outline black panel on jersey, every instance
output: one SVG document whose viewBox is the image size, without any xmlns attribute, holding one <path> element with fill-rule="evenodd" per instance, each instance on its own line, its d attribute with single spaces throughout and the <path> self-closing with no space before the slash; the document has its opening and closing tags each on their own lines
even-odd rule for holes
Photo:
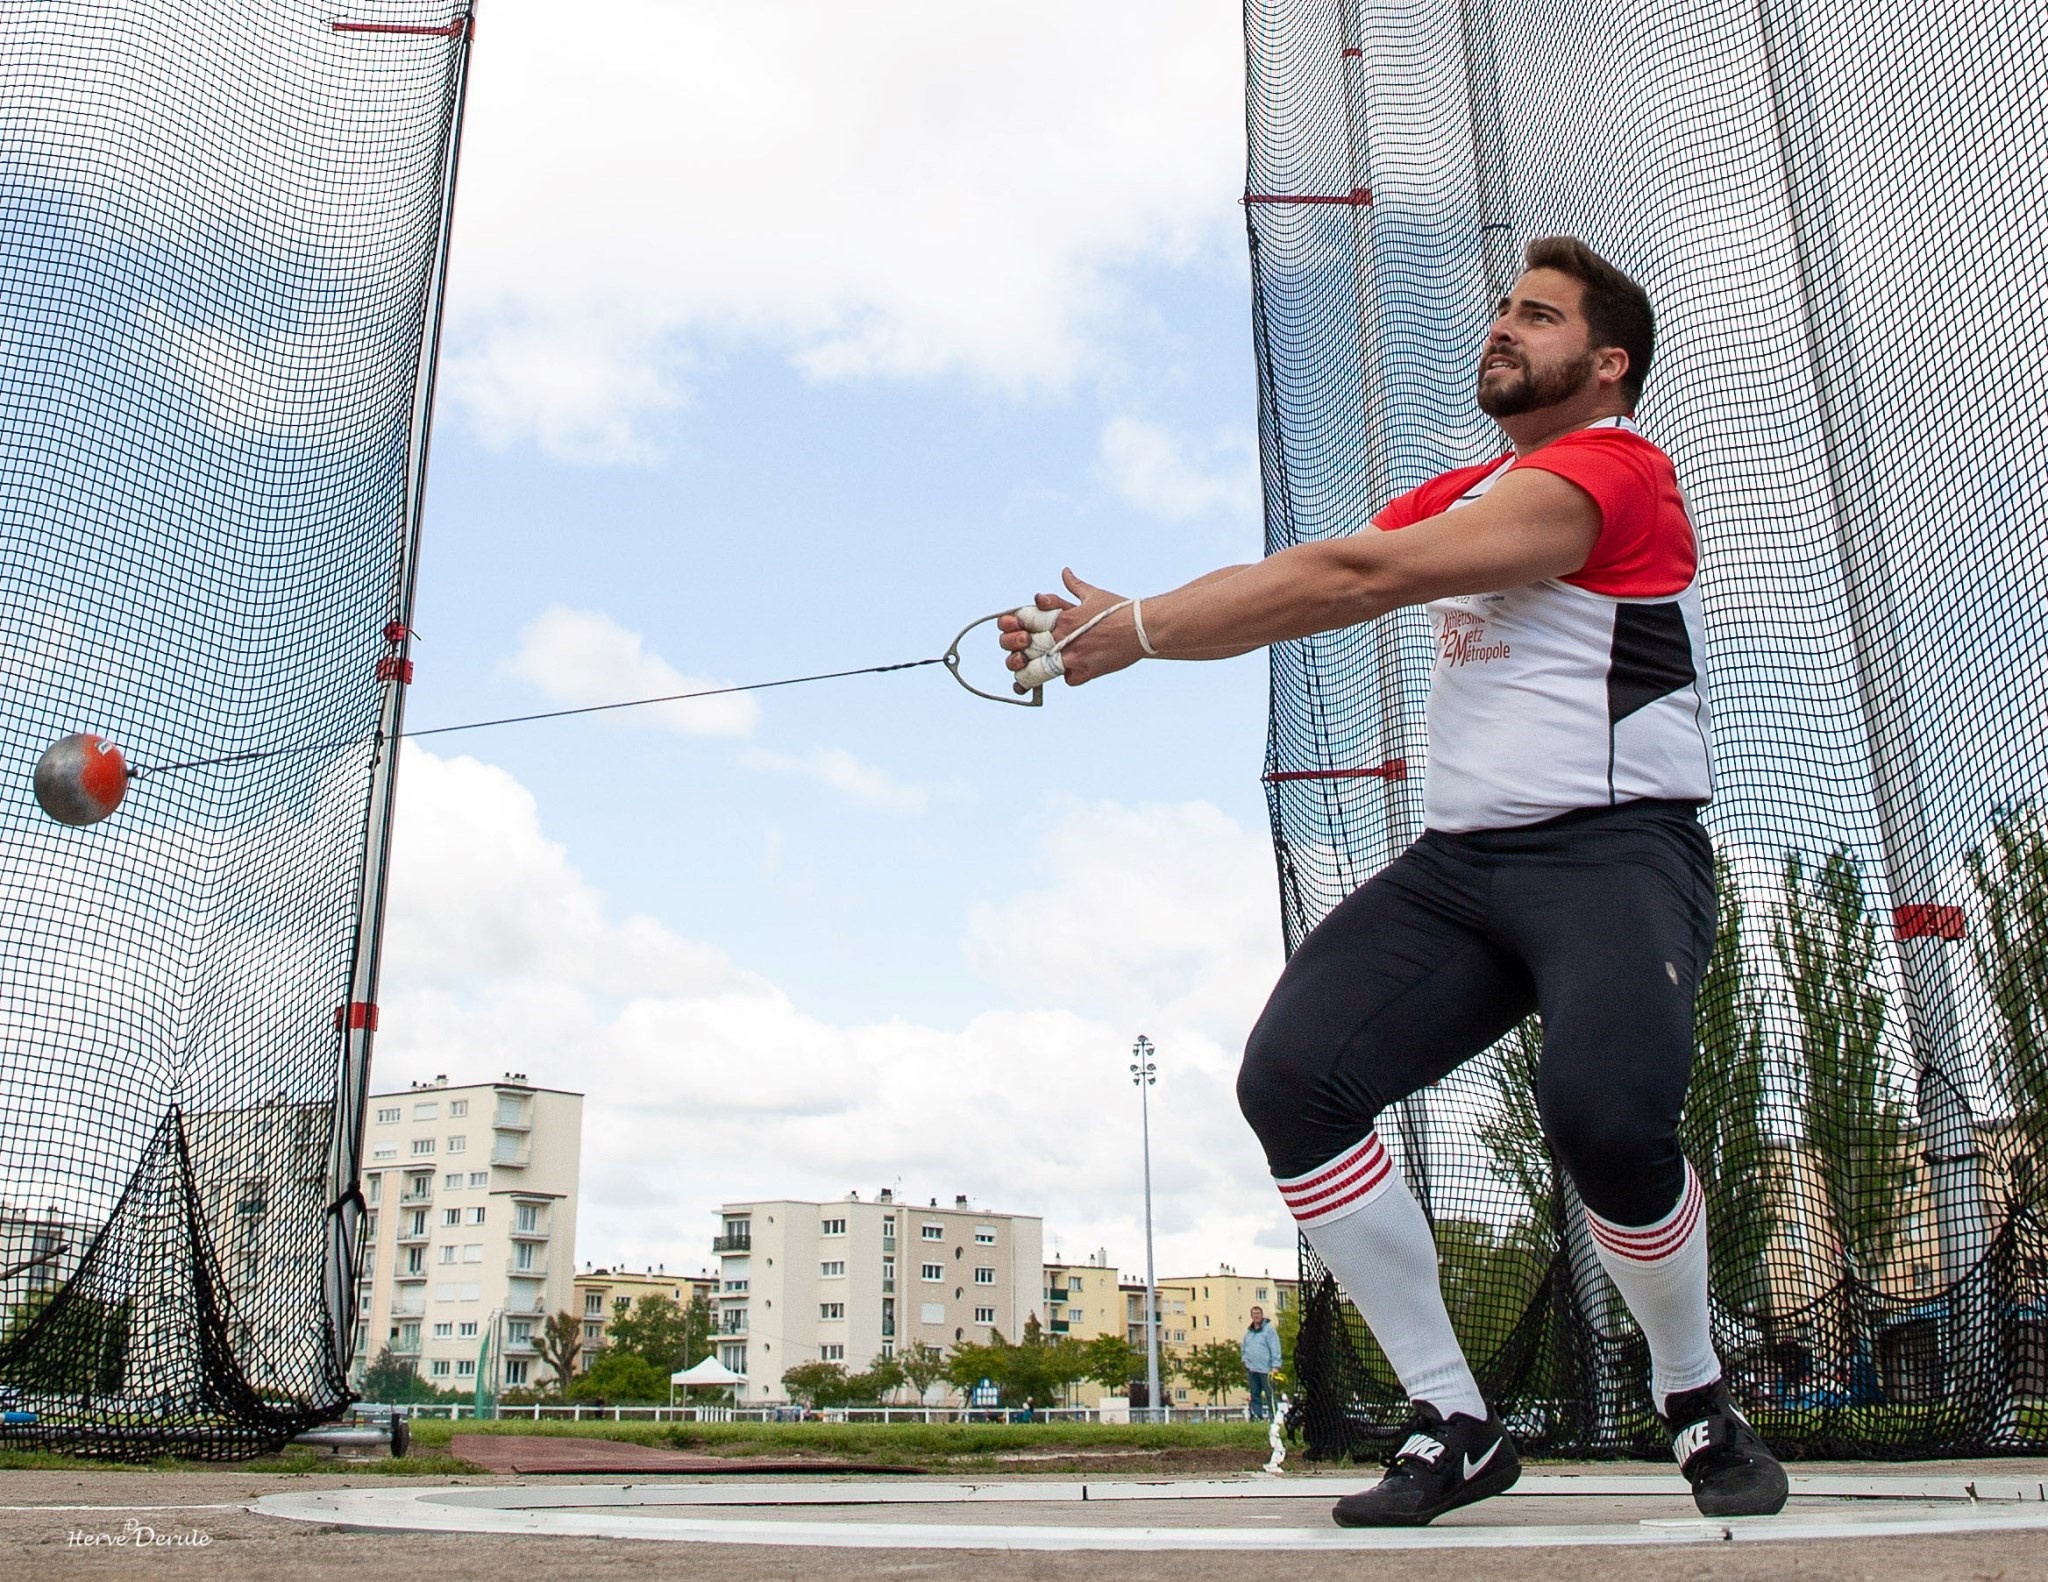
<svg viewBox="0 0 2048 1582">
<path fill-rule="evenodd" d="M 1610 723 L 1616 723 L 1650 704 L 1696 683 L 1697 676 L 1689 635 L 1681 607 L 1677 602 L 1617 605 L 1607 684 Z"/>
</svg>

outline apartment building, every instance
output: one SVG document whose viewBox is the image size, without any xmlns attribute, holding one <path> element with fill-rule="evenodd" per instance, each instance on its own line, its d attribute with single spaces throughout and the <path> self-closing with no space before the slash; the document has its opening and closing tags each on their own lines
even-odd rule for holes
<svg viewBox="0 0 2048 1582">
<path fill-rule="evenodd" d="M 719 1258 L 719 1359 L 748 1378 L 737 1396 L 744 1403 L 783 1402 L 782 1373 L 803 1363 L 833 1360 L 857 1372 L 916 1341 L 944 1350 L 964 1342 L 986 1342 L 993 1330 L 1015 1339 L 1040 1307 L 1044 1275 L 1042 1219 L 977 1208 L 963 1195 L 944 1208 L 936 1198 L 920 1207 L 885 1190 L 869 1201 L 855 1193 L 835 1202 L 783 1200 L 726 1203 L 713 1249 Z"/>
<path fill-rule="evenodd" d="M 538 1383 L 536 1337 L 548 1314 L 571 1309 L 583 1095 L 535 1087 L 518 1073 L 495 1082 L 452 1087 L 445 1076 L 403 1091 L 372 1095 L 367 1119 L 363 1189 L 367 1207 L 354 1380 L 386 1344 L 437 1387 L 473 1388 L 486 1356 L 491 1390 Z"/>
<path fill-rule="evenodd" d="M 1261 1306 L 1268 1321 L 1277 1325 L 1282 1315 L 1299 1304 L 1298 1278 L 1239 1274 L 1228 1266 L 1220 1266 L 1217 1273 L 1176 1278 L 1171 1282 L 1175 1292 L 1187 1291 L 1185 1313 L 1173 1316 L 1176 1334 L 1185 1316 L 1186 1349 L 1221 1340 L 1237 1346 L 1248 1328 L 1251 1306 Z M 1249 1403 L 1249 1390 L 1240 1388 L 1217 1398 L 1217 1405 L 1234 1406 Z M 1176 1404 L 1191 1398 L 1185 1386 L 1175 1387 Z M 1209 1398 L 1201 1392 L 1194 1392 L 1193 1398 L 1206 1402 Z"/>
<path fill-rule="evenodd" d="M 1108 1262 L 1106 1250 L 1099 1250 L 1082 1263 L 1050 1262 L 1044 1266 L 1044 1324 L 1049 1335 L 1069 1337 L 1084 1343 L 1103 1335 L 1122 1335 L 1127 1325 L 1117 1269 Z M 1108 1390 L 1090 1379 L 1072 1385 L 1068 1404 L 1096 1409 L 1106 1396 L 1122 1399 L 1121 1390 Z"/>
<path fill-rule="evenodd" d="M 587 1371 L 607 1347 L 610 1323 L 628 1314 L 637 1302 L 650 1295 L 661 1295 L 684 1309 L 700 1298 L 716 1307 L 717 1277 L 709 1274 L 671 1276 L 660 1270 L 638 1272 L 595 1268 L 574 1277 L 572 1311 L 581 1317 L 581 1347 L 575 1371 Z"/>
</svg>

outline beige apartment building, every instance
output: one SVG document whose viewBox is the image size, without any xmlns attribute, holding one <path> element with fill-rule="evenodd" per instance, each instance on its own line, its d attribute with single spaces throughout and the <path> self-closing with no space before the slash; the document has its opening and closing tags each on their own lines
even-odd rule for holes
<svg viewBox="0 0 2048 1582">
<path fill-rule="evenodd" d="M 660 1270 L 639 1272 L 598 1268 L 576 1275 L 573 1284 L 573 1310 L 581 1319 L 581 1350 L 576 1360 L 576 1372 L 588 1371 L 609 1343 L 609 1325 L 615 1320 L 628 1314 L 637 1302 L 650 1295 L 662 1295 L 684 1309 L 700 1297 L 716 1309 L 717 1276 L 705 1274 L 671 1276 Z"/>
<path fill-rule="evenodd" d="M 583 1095 L 534 1087 L 519 1073 L 497 1082 L 451 1087 L 444 1076 L 401 1092 L 372 1095 L 365 1130 L 365 1235 L 354 1381 L 386 1344 L 433 1385 L 458 1389 L 475 1387 L 486 1339 L 492 1390 L 538 1383 L 537 1335 L 548 1314 L 571 1309 Z"/>
<path fill-rule="evenodd" d="M 1063 1335 L 1084 1343 L 1104 1335 L 1122 1335 L 1127 1327 L 1118 1271 L 1109 1263 L 1104 1249 L 1081 1263 L 1051 1262 L 1044 1265 L 1044 1324 L 1049 1335 Z M 1107 1390 L 1092 1380 L 1081 1380 L 1071 1387 L 1068 1404 L 1097 1409 L 1105 1396 L 1121 1396 L 1119 1391 Z"/>
<path fill-rule="evenodd" d="M 1040 1307 L 1044 1275 L 1042 1219 L 977 1208 L 963 1195 L 943 1209 L 936 1198 L 918 1207 L 885 1190 L 869 1201 L 854 1193 L 839 1201 L 766 1200 L 725 1204 L 713 1249 L 719 1258 L 719 1359 L 748 1378 L 736 1397 L 748 1404 L 787 1401 L 780 1377 L 791 1367 L 818 1361 L 840 1362 L 855 1373 L 917 1341 L 945 1351 L 962 1342 L 984 1343 L 995 1330 L 1014 1340 Z"/>
<path fill-rule="evenodd" d="M 1281 1316 L 1298 1304 L 1299 1281 L 1296 1277 L 1278 1278 L 1265 1273 L 1254 1276 L 1242 1275 L 1223 1265 L 1216 1273 L 1174 1278 L 1175 1292 L 1187 1291 L 1185 1312 L 1173 1318 L 1177 1334 L 1185 1317 L 1186 1349 L 1222 1340 L 1237 1346 L 1249 1327 L 1251 1306 L 1261 1306 L 1268 1321 L 1277 1325 Z M 1208 1394 L 1179 1385 L 1174 1389 L 1175 1404 L 1209 1404 Z M 1217 1398 L 1215 1405 L 1242 1406 L 1249 1401 L 1249 1391 L 1241 1387 Z"/>
</svg>

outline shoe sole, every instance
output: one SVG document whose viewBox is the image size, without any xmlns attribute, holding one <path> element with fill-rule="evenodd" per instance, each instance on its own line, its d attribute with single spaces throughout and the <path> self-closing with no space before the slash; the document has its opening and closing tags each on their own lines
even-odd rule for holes
<svg viewBox="0 0 2048 1582">
<path fill-rule="evenodd" d="M 1368 1514 L 1361 1517 L 1345 1516 L 1334 1506 L 1332 1516 L 1337 1525 L 1350 1528 L 1424 1526 L 1445 1513 L 1506 1491 L 1519 1480 L 1522 1468 L 1517 1460 L 1503 1469 L 1488 1469 L 1478 1477 L 1464 1483 L 1446 1499 L 1433 1507 L 1410 1513 L 1392 1513 L 1382 1516 Z"/>
<path fill-rule="evenodd" d="M 1738 1492 L 1732 1491 L 1717 1498 L 1710 1490 L 1694 1489 L 1695 1505 L 1703 1515 L 1713 1517 L 1742 1516 L 1765 1516 L 1778 1514 L 1787 1502 L 1789 1492 L 1788 1479 L 1781 1468 L 1774 1468 L 1777 1477 L 1762 1486 Z"/>
</svg>

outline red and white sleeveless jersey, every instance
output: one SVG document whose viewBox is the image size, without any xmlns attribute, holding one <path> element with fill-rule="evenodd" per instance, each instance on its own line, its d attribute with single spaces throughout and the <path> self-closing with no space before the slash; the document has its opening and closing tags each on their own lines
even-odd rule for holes
<svg viewBox="0 0 2048 1582">
<path fill-rule="evenodd" d="M 1452 471 L 1391 502 L 1374 520 L 1383 531 L 1399 529 L 1472 502 L 1515 467 L 1549 471 L 1585 489 L 1601 510 L 1602 530 L 1585 565 L 1576 573 L 1498 592 L 1444 599 L 1428 604 L 1437 652 L 1426 714 L 1429 746 L 1423 817 L 1427 828 L 1452 833 L 1527 825 L 1580 809 L 1646 798 L 1704 802 L 1711 798 L 1710 741 L 1696 539 L 1672 462 L 1626 418 L 1613 418 L 1561 437 L 1531 453 Z"/>
</svg>

